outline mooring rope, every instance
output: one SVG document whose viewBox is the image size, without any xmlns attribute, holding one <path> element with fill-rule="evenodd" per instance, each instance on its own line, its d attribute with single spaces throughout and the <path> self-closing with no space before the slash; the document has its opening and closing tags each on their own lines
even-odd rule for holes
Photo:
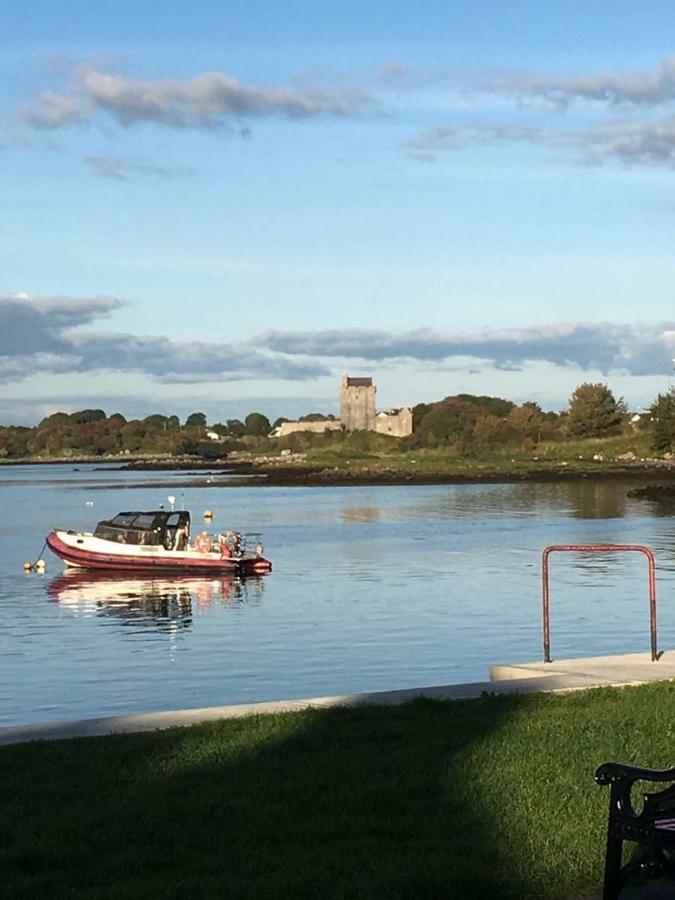
<svg viewBox="0 0 675 900">
<path fill-rule="evenodd" d="M 31 563 L 31 568 L 35 568 L 37 567 L 37 563 L 41 560 L 43 551 L 47 548 L 47 542 L 46 539 L 35 561 Z"/>
</svg>

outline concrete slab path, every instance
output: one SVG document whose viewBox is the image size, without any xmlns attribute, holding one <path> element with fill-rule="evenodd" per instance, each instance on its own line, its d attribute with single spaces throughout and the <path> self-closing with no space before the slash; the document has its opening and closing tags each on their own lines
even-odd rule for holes
<svg viewBox="0 0 675 900">
<path fill-rule="evenodd" d="M 652 662 L 650 652 L 561 660 L 555 660 L 550 663 L 540 661 L 517 664 L 493 665 L 490 670 L 491 681 L 497 682 L 528 678 L 550 678 L 553 674 L 563 677 L 581 677 L 590 679 L 599 684 L 627 685 L 662 680 L 675 680 L 675 651 L 670 650 L 662 653 L 658 661 Z"/>
</svg>

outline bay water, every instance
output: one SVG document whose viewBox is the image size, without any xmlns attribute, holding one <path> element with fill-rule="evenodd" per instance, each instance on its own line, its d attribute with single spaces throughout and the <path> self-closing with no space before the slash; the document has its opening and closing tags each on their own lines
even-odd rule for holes
<svg viewBox="0 0 675 900">
<path fill-rule="evenodd" d="M 541 659 L 541 552 L 546 545 L 561 543 L 639 543 L 651 546 L 657 557 L 659 647 L 675 646 L 675 521 L 671 507 L 626 497 L 631 483 L 588 479 L 579 482 L 470 485 L 339 487 L 223 487 L 229 476 L 203 472 L 127 472 L 115 467 L 67 464 L 0 467 L 0 726 L 246 702 L 485 680 L 491 664 Z M 45 549 L 46 574 L 24 574 L 23 562 L 36 559 L 48 531 L 54 526 L 91 530 L 99 520 L 123 510 L 169 508 L 169 495 L 193 513 L 193 529 L 260 531 L 274 571 L 265 578 L 240 581 L 227 577 L 64 574 L 64 564 Z M 647 561 L 639 554 L 573 555 L 551 557 L 552 651 L 557 658 L 649 650 Z M 202 515 L 207 508 L 214 512 L 213 523 L 205 526 Z"/>
</svg>

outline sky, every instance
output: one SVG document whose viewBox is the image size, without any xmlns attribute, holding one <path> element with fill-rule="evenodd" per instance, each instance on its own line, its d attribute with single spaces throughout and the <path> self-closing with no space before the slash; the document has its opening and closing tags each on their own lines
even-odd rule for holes
<svg viewBox="0 0 675 900">
<path fill-rule="evenodd" d="M 258 410 L 271 417 L 337 411 L 340 374 L 373 375 L 380 409 L 466 392 L 537 401 L 546 409 L 562 409 L 582 381 L 605 382 L 635 410 L 648 406 L 675 376 L 675 265 L 675 7 L 672 2 L 476 0 L 288 2 L 69 2 L 35 2 L 0 7 L 0 423 L 33 424 L 52 411 L 98 407 L 132 416 L 205 412 L 212 423 Z"/>
</svg>

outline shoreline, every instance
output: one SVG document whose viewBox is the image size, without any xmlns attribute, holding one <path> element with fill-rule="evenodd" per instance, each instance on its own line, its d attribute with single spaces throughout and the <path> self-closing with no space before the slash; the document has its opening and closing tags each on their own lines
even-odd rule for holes
<svg viewBox="0 0 675 900">
<path fill-rule="evenodd" d="M 67 465 L 73 466 L 99 464 L 100 471 L 115 470 L 142 472 L 180 472 L 231 476 L 227 482 L 211 482 L 208 487 L 293 487 L 320 487 L 470 484 L 557 483 L 592 481 L 675 482 L 675 465 L 669 461 L 605 461 L 577 460 L 531 464 L 524 463 L 501 466 L 497 463 L 477 463 L 467 471 L 460 471 L 463 467 L 449 465 L 446 470 L 417 471 L 408 466 L 395 470 L 395 460 L 381 460 L 385 465 L 381 468 L 367 466 L 350 470 L 344 462 L 341 466 L 326 466 L 319 463 L 303 465 L 236 460 L 210 461 L 199 459 L 163 459 L 140 457 L 100 457 L 53 458 L 2 460 L 0 466 Z M 187 486 L 203 487 L 200 481 Z"/>
</svg>

